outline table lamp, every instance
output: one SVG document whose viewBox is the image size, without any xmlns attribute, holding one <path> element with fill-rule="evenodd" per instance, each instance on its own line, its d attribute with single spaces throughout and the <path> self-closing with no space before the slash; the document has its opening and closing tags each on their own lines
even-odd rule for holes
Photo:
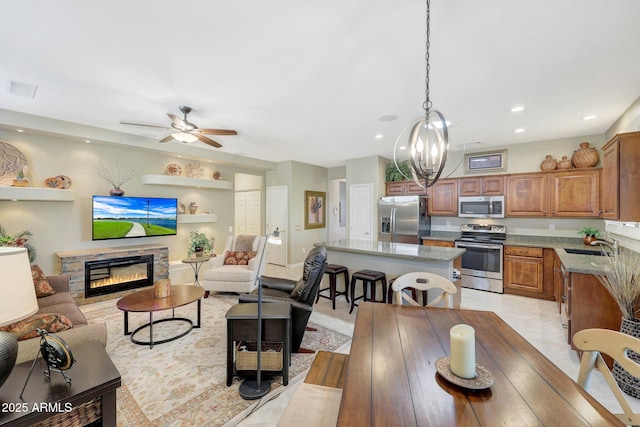
<svg viewBox="0 0 640 427">
<path fill-rule="evenodd" d="M 38 307 L 27 250 L 21 247 L 0 247 L 0 326 L 11 324 L 21 320 L 37 312 Z M 17 338 L 14 334 L 7 332 L 0 332 L 0 388 L 9 376 L 15 364 L 18 348 Z"/>
<path fill-rule="evenodd" d="M 239 393 L 242 398 L 246 400 L 253 400 L 258 399 L 264 396 L 270 391 L 271 385 L 271 380 L 262 381 L 261 374 L 261 355 L 262 333 L 262 284 L 261 275 L 256 278 L 258 284 L 258 288 L 257 337 L 257 353 L 256 380 L 246 380 L 239 386 Z M 269 243 L 277 245 L 281 244 L 279 228 L 277 228 L 272 233 L 267 234 L 266 239 L 260 259 L 262 260 L 264 256 L 266 248 Z"/>
</svg>

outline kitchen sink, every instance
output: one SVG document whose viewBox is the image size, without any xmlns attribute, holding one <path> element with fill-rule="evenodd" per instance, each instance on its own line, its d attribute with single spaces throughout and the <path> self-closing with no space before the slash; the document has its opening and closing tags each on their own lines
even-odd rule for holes
<svg viewBox="0 0 640 427">
<path fill-rule="evenodd" d="M 564 248 L 565 252 L 569 253 L 570 254 L 589 255 L 598 256 L 603 256 L 604 254 L 600 251 L 592 250 L 582 249 Z"/>
</svg>

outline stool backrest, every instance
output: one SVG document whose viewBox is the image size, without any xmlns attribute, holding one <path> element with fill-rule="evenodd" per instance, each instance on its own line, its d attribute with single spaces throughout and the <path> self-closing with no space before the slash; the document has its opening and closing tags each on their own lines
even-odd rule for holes
<svg viewBox="0 0 640 427">
<path fill-rule="evenodd" d="M 424 272 L 407 273 L 395 279 L 392 285 L 392 289 L 395 297 L 396 304 L 403 305 L 403 299 L 411 305 L 417 306 L 421 305 L 402 291 L 406 288 L 412 288 L 423 291 L 427 291 L 431 289 L 438 289 L 443 290 L 441 294 L 430 302 L 427 307 L 435 306 L 444 300 L 446 308 L 451 308 L 452 304 L 451 300 L 453 295 L 457 292 L 455 285 L 449 280 L 444 277 L 432 273 Z"/>
</svg>

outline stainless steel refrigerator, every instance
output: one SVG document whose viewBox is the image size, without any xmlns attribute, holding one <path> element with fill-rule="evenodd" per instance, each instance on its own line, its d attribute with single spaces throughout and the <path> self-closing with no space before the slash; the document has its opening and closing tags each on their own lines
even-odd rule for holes
<svg viewBox="0 0 640 427">
<path fill-rule="evenodd" d="M 421 244 L 420 237 L 430 234 L 430 218 L 427 213 L 427 198 L 424 196 L 386 196 L 379 199 L 378 215 L 379 221 L 378 236 L 378 240 L 384 242 L 408 243 Z"/>
</svg>

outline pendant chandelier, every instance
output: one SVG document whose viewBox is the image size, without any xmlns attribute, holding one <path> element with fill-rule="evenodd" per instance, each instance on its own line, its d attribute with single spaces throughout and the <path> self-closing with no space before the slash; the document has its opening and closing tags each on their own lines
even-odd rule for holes
<svg viewBox="0 0 640 427">
<path fill-rule="evenodd" d="M 408 148 L 410 149 L 409 160 L 414 180 L 424 180 L 424 186 L 429 187 L 436 183 L 440 176 L 446 163 L 449 133 L 446 120 L 440 112 L 432 109 L 432 104 L 430 98 L 429 74 L 430 68 L 429 60 L 430 38 L 430 0 L 426 0 L 426 52 L 425 56 L 426 66 L 425 89 L 424 116 L 413 124 L 409 136 Z"/>
</svg>

